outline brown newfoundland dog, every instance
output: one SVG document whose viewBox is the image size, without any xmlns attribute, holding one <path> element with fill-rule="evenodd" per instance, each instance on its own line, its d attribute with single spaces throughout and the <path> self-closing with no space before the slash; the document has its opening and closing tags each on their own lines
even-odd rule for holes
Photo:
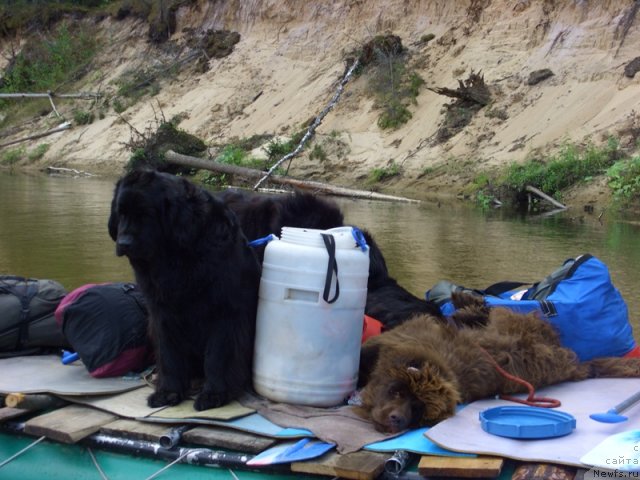
<svg viewBox="0 0 640 480">
<path fill-rule="evenodd" d="M 136 171 L 124 176 L 116 184 L 108 226 L 110 235 L 116 243 L 117 256 L 127 256 L 135 274 L 136 280 L 148 303 L 150 314 L 150 329 L 155 348 L 158 374 L 155 392 L 148 397 L 148 406 L 176 405 L 188 396 L 193 380 L 204 380 L 194 405 L 197 411 L 221 406 L 251 387 L 251 372 L 260 271 L 260 266 L 254 251 L 250 248 L 234 213 L 225 203 L 181 177 L 150 171 Z"/>
<path fill-rule="evenodd" d="M 559 336 L 551 324 L 539 318 L 535 313 L 523 314 L 504 308 L 486 308 L 482 298 L 459 292 L 452 299 L 463 316 L 485 318 L 487 327 L 475 329 L 459 329 L 427 316 L 415 317 L 390 331 L 368 340 L 363 346 L 361 367 L 367 383 L 361 393 L 362 406 L 357 409 L 364 416 L 371 419 L 377 430 L 396 433 L 410 427 L 431 426 L 455 413 L 456 405 L 494 396 L 526 392 L 527 387 L 508 378 L 499 372 L 499 368 L 530 383 L 533 387 L 538 388 L 562 382 L 598 377 L 640 377 L 640 358 L 601 358 L 581 363 L 573 351 L 561 346 Z"/>
</svg>

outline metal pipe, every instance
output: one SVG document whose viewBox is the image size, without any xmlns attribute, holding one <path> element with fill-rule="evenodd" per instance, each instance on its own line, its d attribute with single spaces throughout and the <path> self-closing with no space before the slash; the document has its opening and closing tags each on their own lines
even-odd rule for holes
<svg viewBox="0 0 640 480">
<path fill-rule="evenodd" d="M 172 428 L 166 433 L 162 435 L 159 439 L 159 444 L 164 448 L 170 449 L 176 446 L 179 442 L 184 432 L 185 432 L 192 427 L 188 425 L 182 425 L 177 427 Z"/>
<path fill-rule="evenodd" d="M 396 450 L 392 456 L 385 461 L 384 466 L 386 473 L 392 474 L 396 476 L 400 474 L 405 468 L 410 458 L 409 452 L 402 450 Z"/>
</svg>

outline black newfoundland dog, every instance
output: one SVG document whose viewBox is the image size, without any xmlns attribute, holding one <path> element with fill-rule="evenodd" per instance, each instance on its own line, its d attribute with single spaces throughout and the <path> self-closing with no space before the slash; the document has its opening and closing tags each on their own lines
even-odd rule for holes
<svg viewBox="0 0 640 480">
<path fill-rule="evenodd" d="M 193 406 L 197 411 L 221 406 L 251 387 L 251 373 L 256 314 L 260 276 L 260 265 L 255 253 L 249 246 L 235 214 L 226 204 L 205 190 L 180 177 L 151 171 L 137 171 L 125 175 L 116 184 L 108 226 L 110 235 L 116 243 L 117 256 L 127 256 L 135 274 L 136 280 L 149 305 L 151 334 L 155 346 L 158 375 L 155 391 L 147 400 L 150 407 L 178 404 L 188 396 L 193 380 L 205 380 Z"/>
<path fill-rule="evenodd" d="M 250 240 L 258 239 L 272 233 L 280 236 L 282 226 L 319 229 L 328 229 L 345 225 L 343 215 L 337 204 L 326 198 L 307 193 L 297 192 L 293 194 L 264 195 L 235 190 L 227 190 L 218 196 L 237 214 L 246 237 Z M 400 285 L 390 275 L 383 254 L 371 234 L 367 230 L 362 230 L 370 250 L 370 265 L 365 313 L 381 322 L 386 330 L 392 328 L 414 316 L 426 314 L 442 318 L 440 310 L 434 303 L 416 297 Z M 264 255 L 264 246 L 260 246 L 255 248 L 261 263 Z"/>
</svg>

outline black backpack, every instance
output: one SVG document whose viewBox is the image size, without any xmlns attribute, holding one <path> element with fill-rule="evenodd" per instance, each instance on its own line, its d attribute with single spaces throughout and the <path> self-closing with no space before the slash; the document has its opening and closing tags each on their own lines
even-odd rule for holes
<svg viewBox="0 0 640 480">
<path fill-rule="evenodd" d="M 69 345 L 54 318 L 54 311 L 67 293 L 64 287 L 58 282 L 52 280 L 28 278 L 10 275 L 0 275 L 0 357 L 14 356 L 41 353 L 58 348 L 67 348 Z"/>
<path fill-rule="evenodd" d="M 56 320 L 61 327 L 72 348 L 78 355 L 91 375 L 96 378 L 118 376 L 134 371 L 141 371 L 153 364 L 152 346 L 147 333 L 148 323 L 148 313 L 144 297 L 135 284 L 129 283 L 85 284 L 69 293 L 56 310 Z"/>
</svg>

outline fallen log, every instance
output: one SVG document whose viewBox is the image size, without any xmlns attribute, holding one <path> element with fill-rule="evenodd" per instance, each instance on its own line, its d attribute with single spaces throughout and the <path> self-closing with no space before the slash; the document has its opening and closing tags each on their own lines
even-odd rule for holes
<svg viewBox="0 0 640 480">
<path fill-rule="evenodd" d="M 22 142 L 40 138 L 46 136 L 65 130 L 71 128 L 71 123 L 66 122 L 53 129 L 40 133 L 25 137 L 15 140 L 1 144 L 0 143 L 0 148 L 8 146 Z"/>
<path fill-rule="evenodd" d="M 525 188 L 526 191 L 534 194 L 545 200 L 553 205 L 558 208 L 563 210 L 567 209 L 567 207 L 554 199 L 540 190 L 528 184 Z"/>
<path fill-rule="evenodd" d="M 290 186 L 302 190 L 310 190 L 318 193 L 355 198 L 412 203 L 421 203 L 417 200 L 362 190 L 356 190 L 315 181 L 301 180 L 289 177 L 277 175 L 270 175 L 269 180 L 271 183 Z M 165 154 L 165 159 L 174 164 L 187 167 L 207 170 L 234 175 L 249 179 L 254 179 L 261 178 L 266 174 L 263 171 L 232 165 L 217 162 L 200 158 L 179 154 L 169 149 Z"/>
</svg>

